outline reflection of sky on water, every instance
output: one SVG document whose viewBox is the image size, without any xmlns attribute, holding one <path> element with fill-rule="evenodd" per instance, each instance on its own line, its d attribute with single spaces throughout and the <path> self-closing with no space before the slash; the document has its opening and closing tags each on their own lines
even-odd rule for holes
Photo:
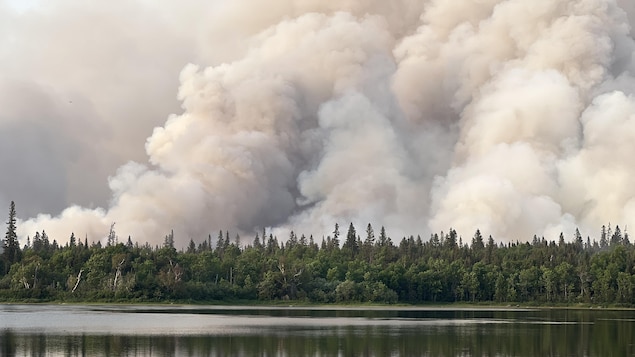
<svg viewBox="0 0 635 357">
<path fill-rule="evenodd" d="M 366 356 L 370 357 L 403 356 L 470 357 L 474 356 L 523 357 L 546 356 L 559 357 L 582 356 L 635 356 L 635 311 L 555 309 L 482 309 L 422 308 L 310 307 L 272 307 L 143 305 L 0 305 L 0 354 L 11 356 L 155 356 L 240 356 L 244 357 L 281 356 L 307 357 Z"/>
<path fill-rule="evenodd" d="M 334 308 L 276 307 L 204 306 L 90 305 L 0 305 L 0 329 L 9 329 L 18 333 L 109 334 L 144 335 L 201 335 L 259 334 L 265 332 L 285 331 L 289 333 L 305 330 L 311 331 L 335 327 L 360 327 L 375 326 L 398 329 L 413 327 L 441 327 L 504 324 L 578 324 L 584 321 L 564 321 L 541 318 L 537 320 L 525 314 L 538 310 L 520 309 L 488 309 L 378 308 L 352 308 L 340 307 Z M 281 313 L 292 315 L 280 317 Z M 343 312 L 348 316 L 340 316 Z"/>
</svg>

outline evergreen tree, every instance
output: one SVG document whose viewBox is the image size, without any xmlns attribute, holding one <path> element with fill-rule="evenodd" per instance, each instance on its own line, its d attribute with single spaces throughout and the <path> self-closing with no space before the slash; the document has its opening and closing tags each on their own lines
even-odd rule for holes
<svg viewBox="0 0 635 357">
<path fill-rule="evenodd" d="M 479 229 L 477 229 L 472 239 L 472 248 L 476 251 L 481 251 L 485 248 L 484 243 L 482 235 Z"/>
<path fill-rule="evenodd" d="M 339 226 L 336 222 L 334 231 L 333 233 L 332 244 L 335 248 L 339 248 L 340 246 L 339 233 Z"/>
<path fill-rule="evenodd" d="M 43 250 L 43 251 L 47 253 L 50 252 L 51 248 L 51 245 L 47 233 L 43 230 L 41 235 L 41 239 Z"/>
<path fill-rule="evenodd" d="M 440 242 L 439 235 L 436 233 L 432 234 L 431 235 L 430 240 L 430 244 L 435 247 L 436 247 L 440 246 Z"/>
<path fill-rule="evenodd" d="M 3 251 L 2 255 L 6 264 L 5 266 L 7 271 L 12 264 L 21 261 L 21 251 L 18 240 L 16 230 L 17 232 L 16 223 L 16 214 L 15 205 L 14 201 L 11 201 L 10 206 L 9 214 L 9 218 L 7 222 L 7 230 L 3 244 Z"/>
<path fill-rule="evenodd" d="M 612 235 L 611 234 L 610 245 L 612 247 L 622 244 L 623 237 L 622 236 L 621 229 L 620 231 L 619 225 L 616 225 L 615 229 Z"/>
<path fill-rule="evenodd" d="M 578 250 L 582 250 L 583 248 L 583 241 L 582 237 L 578 228 L 576 228 L 575 232 L 574 241 L 575 245 Z"/>
<path fill-rule="evenodd" d="M 375 239 L 374 231 L 371 224 L 369 222 L 366 231 L 366 238 L 364 242 L 364 245 L 370 247 L 374 245 Z"/>
<path fill-rule="evenodd" d="M 107 239 L 107 246 L 112 246 L 116 244 L 117 237 L 116 234 L 114 227 L 115 227 L 115 223 L 114 221 L 111 225 Z"/>
<path fill-rule="evenodd" d="M 289 235 L 289 239 L 287 241 L 287 246 L 288 248 L 292 248 L 296 246 L 298 243 L 298 241 L 297 236 L 293 230 L 291 230 Z"/>
<path fill-rule="evenodd" d="M 216 252 L 221 255 L 224 249 L 224 242 L 223 231 L 219 229 L 219 233 L 217 237 L 216 248 Z"/>
<path fill-rule="evenodd" d="M 193 240 L 194 239 L 190 239 L 190 241 L 188 245 L 187 251 L 185 252 L 192 254 L 196 252 L 196 246 Z"/>
<path fill-rule="evenodd" d="M 384 226 L 382 226 L 380 232 L 379 238 L 377 242 L 377 245 L 381 247 L 386 246 L 388 242 L 388 238 L 386 234 L 386 231 Z"/>
<path fill-rule="evenodd" d="M 43 249 L 43 245 L 40 233 L 38 232 L 36 232 L 32 241 L 32 248 L 34 252 L 38 253 L 42 251 Z"/>
<path fill-rule="evenodd" d="M 492 236 L 490 234 L 488 240 L 486 247 L 486 258 L 487 262 L 491 262 L 491 261 L 493 257 L 493 253 L 496 246 L 495 242 Z"/>
<path fill-rule="evenodd" d="M 274 237 L 272 233 L 271 232 L 267 241 L 266 250 L 268 254 L 274 254 L 280 247 L 278 243 L 277 238 Z"/>
<path fill-rule="evenodd" d="M 454 229 L 450 229 L 448 234 L 446 236 L 444 241 L 444 245 L 447 247 L 452 249 L 457 247 L 457 233 Z"/>
<path fill-rule="evenodd" d="M 174 248 L 174 233 L 172 229 L 170 233 L 171 234 L 165 235 L 163 247 L 170 248 Z"/>
<path fill-rule="evenodd" d="M 253 242 L 253 247 L 257 249 L 261 249 L 262 248 L 262 244 L 261 244 L 259 235 L 257 232 Z"/>
<path fill-rule="evenodd" d="M 355 256 L 359 251 L 359 247 L 357 243 L 357 237 L 356 230 L 352 222 L 351 222 L 349 226 L 346 239 L 343 248 L 344 248 L 350 252 L 351 252 L 352 256 Z"/>
<path fill-rule="evenodd" d="M 608 243 L 607 232 L 606 226 L 603 225 L 601 229 L 600 241 L 599 246 L 603 249 L 608 247 Z"/>
<path fill-rule="evenodd" d="M 228 247 L 229 249 L 230 243 L 229 233 L 228 229 L 225 233 L 225 239 L 223 244 L 223 248 L 225 251 Z"/>
</svg>

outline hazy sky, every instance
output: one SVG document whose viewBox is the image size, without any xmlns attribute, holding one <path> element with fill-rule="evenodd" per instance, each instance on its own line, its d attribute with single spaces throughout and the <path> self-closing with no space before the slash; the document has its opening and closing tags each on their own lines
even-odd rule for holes
<svg viewBox="0 0 635 357">
<path fill-rule="evenodd" d="M 476 227 L 500 240 L 526 240 L 537 234 L 554 240 L 562 230 L 569 239 L 576 227 L 594 236 L 602 224 L 635 225 L 635 165 L 634 39 L 635 4 L 624 0 L 485 0 L 479 2 L 443 0 L 351 0 L 332 2 L 313 0 L 193 0 L 185 2 L 135 0 L 30 2 L 0 1 L 0 203 L 16 200 L 22 237 L 43 230 L 64 243 L 71 232 L 95 240 L 105 237 L 113 221 L 120 236 L 158 243 L 173 228 L 179 244 L 227 229 L 249 237 L 267 227 L 284 237 L 288 230 L 321 236 L 332 231 L 333 223 L 384 226 L 398 239 L 403 234 L 426 235 L 453 227 L 468 241 Z"/>
</svg>

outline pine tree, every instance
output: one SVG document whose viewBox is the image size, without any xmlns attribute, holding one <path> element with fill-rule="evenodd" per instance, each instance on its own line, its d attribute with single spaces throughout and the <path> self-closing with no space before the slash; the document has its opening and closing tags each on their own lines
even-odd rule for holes
<svg viewBox="0 0 635 357">
<path fill-rule="evenodd" d="M 117 236 L 114 228 L 115 227 L 115 223 L 114 221 L 111 225 L 108 236 L 107 237 L 107 246 L 111 246 L 116 245 Z"/>
<path fill-rule="evenodd" d="M 457 233 L 454 229 L 450 229 L 448 234 L 446 236 L 444 242 L 444 246 L 453 249 L 457 247 Z"/>
<path fill-rule="evenodd" d="M 604 249 L 604 248 L 608 247 L 608 240 L 607 236 L 609 236 L 608 232 L 607 231 L 606 226 L 603 225 L 601 229 L 600 242 L 600 248 Z M 609 230 L 610 232 L 610 227 Z"/>
<path fill-rule="evenodd" d="M 2 254 L 6 264 L 7 270 L 12 264 L 21 261 L 21 252 L 17 236 L 15 203 L 12 200 L 10 204 L 9 218 L 7 224 L 7 230 L 3 244 L 3 252 Z"/>
<path fill-rule="evenodd" d="M 371 224 L 369 222 L 366 231 L 366 238 L 364 242 L 364 245 L 369 247 L 373 246 L 375 242 L 375 238 L 374 231 Z"/>
<path fill-rule="evenodd" d="M 43 230 L 41 235 L 41 239 L 43 250 L 48 253 L 51 249 L 51 244 L 49 240 L 49 238 L 45 230 Z"/>
<path fill-rule="evenodd" d="M 196 253 L 196 245 L 191 237 L 186 253 L 192 254 Z"/>
<path fill-rule="evenodd" d="M 222 253 L 224 249 L 224 242 L 223 231 L 221 230 L 219 230 L 216 243 L 216 251 L 219 255 L 222 254 Z"/>
<path fill-rule="evenodd" d="M 357 237 L 356 230 L 352 222 L 351 222 L 349 226 L 346 239 L 344 243 L 344 248 L 350 251 L 354 257 L 359 251 L 359 247 L 357 241 Z"/>
<path fill-rule="evenodd" d="M 377 245 L 380 247 L 386 246 L 388 242 L 388 239 L 385 228 L 386 227 L 382 226 L 380 231 L 379 240 L 377 241 Z"/>
<path fill-rule="evenodd" d="M 578 250 L 582 250 L 584 245 L 582 237 L 578 228 L 576 228 L 575 232 L 574 241 L 575 245 Z"/>
<path fill-rule="evenodd" d="M 171 230 L 170 234 L 166 235 L 164 239 L 163 247 L 170 248 L 174 249 L 174 232 L 175 231 Z"/>
<path fill-rule="evenodd" d="M 230 243 L 229 231 L 227 230 L 225 233 L 225 239 L 223 243 L 223 249 L 226 250 L 227 250 L 228 247 L 229 249 Z"/>
<path fill-rule="evenodd" d="M 477 229 L 472 239 L 471 245 L 473 250 L 478 252 L 482 251 L 485 247 L 482 235 L 479 229 Z M 534 240 L 538 240 L 537 239 L 534 235 Z"/>
<path fill-rule="evenodd" d="M 262 244 L 261 244 L 259 235 L 257 232 L 253 242 L 253 247 L 257 249 L 261 249 L 262 248 Z"/>
<path fill-rule="evenodd" d="M 291 230 L 289 235 L 289 239 L 287 241 L 287 247 L 290 248 L 291 248 L 297 245 L 298 241 L 297 236 L 293 230 Z"/>
<path fill-rule="evenodd" d="M 39 232 L 36 232 L 32 241 L 32 248 L 34 252 L 38 253 L 42 251 L 43 247 L 43 243 L 41 239 L 41 236 Z"/>
<path fill-rule="evenodd" d="M 332 242 L 333 246 L 337 249 L 339 249 L 340 245 L 339 234 L 339 226 L 337 222 L 335 225 L 335 228 L 333 234 Z"/>
<path fill-rule="evenodd" d="M 616 225 L 615 229 L 610 239 L 610 246 L 613 247 L 622 244 L 623 237 L 622 236 L 621 230 L 619 226 L 620 225 Z"/>
</svg>

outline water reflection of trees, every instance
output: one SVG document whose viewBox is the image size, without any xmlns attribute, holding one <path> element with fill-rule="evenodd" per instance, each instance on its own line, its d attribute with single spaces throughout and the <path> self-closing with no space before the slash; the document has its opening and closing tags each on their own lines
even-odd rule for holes
<svg viewBox="0 0 635 357">
<path fill-rule="evenodd" d="M 590 323 L 585 323 L 585 316 L 572 311 L 562 313 L 554 319 L 549 317 L 505 323 L 449 324 L 404 327 L 388 326 L 370 326 L 330 327 L 305 329 L 293 328 L 267 329 L 261 333 L 241 335 L 175 336 L 70 335 L 20 334 L 5 330 L 0 336 L 0 350 L 3 356 L 49 356 L 54 355 L 77 356 L 323 356 L 488 356 L 619 356 L 634 355 L 633 336 L 635 336 L 634 322 L 626 320 L 618 321 L 619 313 L 606 312 L 607 319 L 598 319 Z M 568 318 L 576 324 L 551 323 L 555 321 L 566 322 Z"/>
</svg>

